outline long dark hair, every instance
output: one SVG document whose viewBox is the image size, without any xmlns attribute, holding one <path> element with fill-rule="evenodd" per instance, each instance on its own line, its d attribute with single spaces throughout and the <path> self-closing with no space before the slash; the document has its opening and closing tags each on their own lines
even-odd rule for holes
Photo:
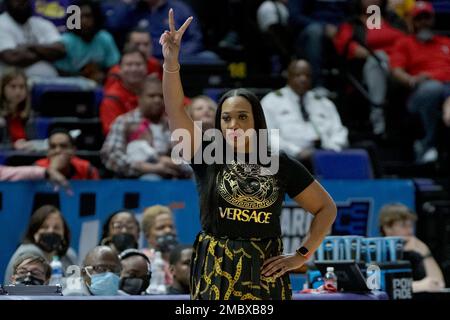
<svg viewBox="0 0 450 320">
<path fill-rule="evenodd" d="M 44 222 L 51 214 L 56 213 L 60 216 L 63 223 L 64 230 L 64 234 L 63 241 L 61 248 L 57 253 L 61 257 L 65 255 L 70 245 L 70 241 L 71 235 L 70 230 L 66 221 L 64 217 L 61 213 L 59 209 L 52 205 L 44 205 L 36 210 L 32 215 L 26 230 L 25 235 L 22 241 L 23 244 L 33 244 L 38 245 L 35 241 L 34 236 L 38 231 Z"/>
<path fill-rule="evenodd" d="M 102 236 L 100 240 L 100 245 L 102 245 L 103 241 L 110 236 L 109 229 L 113 217 L 120 213 L 127 213 L 131 215 L 138 228 L 138 232 L 140 232 L 140 225 L 135 215 L 132 211 L 126 209 L 122 209 L 114 212 L 110 214 L 110 215 L 107 219 L 103 225 L 102 230 Z"/>
<path fill-rule="evenodd" d="M 207 167 L 206 182 L 200 193 L 201 224 L 204 230 L 210 232 L 215 232 L 217 225 L 217 215 L 214 213 L 217 208 L 216 180 L 217 174 L 223 170 L 224 164 L 215 164 Z M 221 115 L 223 103 L 229 98 L 234 97 L 241 97 L 245 99 L 250 103 L 254 120 L 254 128 L 256 131 L 259 139 L 259 129 L 267 129 L 267 126 L 263 110 L 260 102 L 256 95 L 247 89 L 240 88 L 228 91 L 222 96 L 218 104 L 215 117 L 215 129 L 221 130 Z M 226 147 L 225 138 L 222 136 L 224 149 Z"/>
</svg>

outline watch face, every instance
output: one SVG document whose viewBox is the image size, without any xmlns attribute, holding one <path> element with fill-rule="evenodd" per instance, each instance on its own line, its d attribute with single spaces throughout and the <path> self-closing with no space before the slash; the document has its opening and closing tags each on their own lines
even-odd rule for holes
<svg viewBox="0 0 450 320">
<path fill-rule="evenodd" d="M 305 247 L 300 247 L 298 250 L 299 253 L 304 256 L 308 254 L 309 252 L 309 250 Z"/>
</svg>

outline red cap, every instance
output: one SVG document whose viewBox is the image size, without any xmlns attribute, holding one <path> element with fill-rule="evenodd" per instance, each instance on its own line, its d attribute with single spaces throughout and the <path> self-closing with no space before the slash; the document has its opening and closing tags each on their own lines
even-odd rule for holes
<svg viewBox="0 0 450 320">
<path fill-rule="evenodd" d="M 423 13 L 427 13 L 431 15 L 434 15 L 435 12 L 433 7 L 431 3 L 423 1 L 418 1 L 416 2 L 411 14 L 413 18 Z"/>
</svg>

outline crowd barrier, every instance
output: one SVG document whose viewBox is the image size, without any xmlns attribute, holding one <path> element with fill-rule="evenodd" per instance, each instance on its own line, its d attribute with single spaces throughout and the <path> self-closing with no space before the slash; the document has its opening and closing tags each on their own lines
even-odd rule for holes
<svg viewBox="0 0 450 320">
<path fill-rule="evenodd" d="M 124 207 L 133 210 L 140 220 L 145 207 L 157 204 L 170 206 L 173 210 L 179 238 L 181 243 L 192 243 L 200 228 L 198 198 L 195 183 L 191 181 L 162 181 L 154 182 L 134 180 L 106 180 L 102 181 L 72 181 L 73 195 L 69 195 L 61 191 L 56 194 L 50 184 L 43 182 L 32 182 L 0 183 L 0 279 L 3 279 L 3 274 L 9 259 L 19 244 L 29 220 L 30 216 L 34 209 L 45 203 L 51 203 L 59 205 L 72 231 L 71 246 L 77 251 L 80 261 L 88 251 L 99 242 L 103 223 L 112 212 Z M 385 204 L 391 202 L 400 202 L 414 210 L 414 184 L 408 180 L 377 180 L 343 181 L 328 180 L 321 182 L 336 202 L 338 209 L 338 217 L 333 227 L 333 235 L 347 235 L 378 236 L 378 210 Z M 281 218 L 281 224 L 286 252 L 291 252 L 298 247 L 308 230 L 313 217 L 300 208 L 290 199 L 286 199 Z M 141 246 L 145 241 L 141 239 Z"/>
</svg>

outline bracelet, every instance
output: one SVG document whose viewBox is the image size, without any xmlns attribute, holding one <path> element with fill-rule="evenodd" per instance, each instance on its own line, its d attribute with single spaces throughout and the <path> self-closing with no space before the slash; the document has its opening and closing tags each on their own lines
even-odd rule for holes
<svg viewBox="0 0 450 320">
<path fill-rule="evenodd" d="M 163 64 L 163 68 L 164 72 L 169 73 L 178 73 L 180 70 L 180 64 L 178 64 L 178 68 L 177 66 L 176 70 L 171 71 L 171 70 L 166 69 L 165 64 Z"/>
</svg>

